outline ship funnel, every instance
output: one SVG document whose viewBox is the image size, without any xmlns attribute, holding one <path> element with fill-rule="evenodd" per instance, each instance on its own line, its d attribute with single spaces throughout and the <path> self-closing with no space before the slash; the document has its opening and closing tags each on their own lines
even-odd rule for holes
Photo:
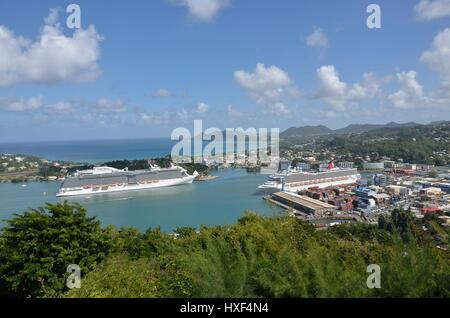
<svg viewBox="0 0 450 318">
<path fill-rule="evenodd" d="M 329 171 L 330 170 L 335 168 L 334 159 L 333 159 L 329 162 L 328 167 Z"/>
</svg>

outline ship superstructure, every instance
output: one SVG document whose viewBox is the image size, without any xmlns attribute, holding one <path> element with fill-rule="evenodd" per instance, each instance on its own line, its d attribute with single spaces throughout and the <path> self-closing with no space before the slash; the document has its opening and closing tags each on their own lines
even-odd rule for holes
<svg viewBox="0 0 450 318">
<path fill-rule="evenodd" d="M 175 166 L 168 168 L 160 168 L 156 166 L 152 166 L 151 168 L 146 170 L 128 171 L 128 169 L 121 170 L 109 167 L 94 167 L 93 169 L 77 171 L 73 176 L 68 176 L 62 184 L 56 196 L 60 197 L 116 192 L 137 190 L 162 187 L 172 186 L 191 183 L 199 174 L 195 171 L 193 175 L 189 175 L 185 169 L 181 167 Z"/>
<path fill-rule="evenodd" d="M 282 191 L 295 192 L 311 188 L 324 188 L 343 185 L 352 184 L 356 183 L 361 177 L 357 170 L 358 169 L 344 169 L 334 168 L 334 163 L 330 163 L 327 170 L 316 172 L 306 172 L 289 170 L 269 176 L 268 181 L 258 187 L 260 188 L 258 189 L 272 191 Z"/>
</svg>

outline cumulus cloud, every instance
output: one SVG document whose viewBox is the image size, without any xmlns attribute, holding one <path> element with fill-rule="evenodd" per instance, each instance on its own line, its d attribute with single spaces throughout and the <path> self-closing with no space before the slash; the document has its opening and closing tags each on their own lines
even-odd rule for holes
<svg viewBox="0 0 450 318">
<path fill-rule="evenodd" d="M 64 81 L 79 82 L 93 81 L 99 77 L 101 70 L 98 64 L 101 37 L 96 31 L 95 27 L 91 25 L 86 30 L 78 29 L 70 36 L 64 35 L 58 22 L 57 11 L 52 8 L 36 41 L 33 42 L 21 36 L 15 36 L 13 32 L 4 26 L 0 26 L 0 86 L 7 86 L 24 82 L 52 84 Z"/>
<path fill-rule="evenodd" d="M 252 98 L 259 104 L 263 106 L 271 113 L 277 114 L 290 112 L 285 100 L 298 94 L 287 72 L 275 66 L 266 67 L 263 63 L 258 63 L 253 73 L 250 73 L 243 70 L 239 70 L 234 73 L 235 79 L 240 86 L 249 93 Z"/>
<path fill-rule="evenodd" d="M 46 25 L 54 25 L 58 23 L 59 15 L 58 9 L 54 8 L 51 8 L 47 17 L 45 17 L 44 21 Z"/>
<path fill-rule="evenodd" d="M 196 110 L 197 114 L 204 114 L 208 112 L 209 110 L 209 106 L 205 103 L 202 102 L 197 105 L 197 109 Z"/>
<path fill-rule="evenodd" d="M 438 33 L 435 37 L 432 43 L 431 49 L 422 53 L 421 57 L 421 61 L 428 65 L 430 69 L 439 74 L 441 78 L 441 83 L 444 88 L 450 89 L 450 28 L 446 28 L 446 29 Z"/>
<path fill-rule="evenodd" d="M 432 20 L 448 16 L 450 16 L 450 0 L 422 0 L 417 4 L 416 4 L 414 8 L 416 13 L 417 20 Z"/>
<path fill-rule="evenodd" d="M 170 122 L 171 117 L 168 111 L 165 111 L 160 113 L 150 112 L 142 112 L 138 114 L 140 120 L 147 124 L 152 124 L 159 125 L 166 124 Z"/>
<path fill-rule="evenodd" d="M 425 106 L 431 102 L 429 98 L 425 96 L 423 86 L 418 82 L 417 77 L 417 73 L 414 71 L 407 72 L 396 73 L 398 83 L 400 87 L 399 90 L 392 94 L 388 95 L 387 99 L 390 103 L 390 104 L 396 108 L 403 109 L 409 109 L 422 106 Z"/>
<path fill-rule="evenodd" d="M 153 97 L 164 98 L 172 97 L 173 95 L 169 90 L 162 88 L 152 93 L 152 95 Z"/>
<path fill-rule="evenodd" d="M 396 108 L 401 109 L 428 108 L 435 108 L 446 109 L 450 107 L 450 91 L 443 86 L 438 90 L 429 92 L 427 93 L 417 79 L 418 74 L 414 71 L 407 72 L 402 72 L 397 74 L 397 80 L 399 84 L 399 88 L 396 92 L 389 95 L 387 97 L 389 104 Z"/>
<path fill-rule="evenodd" d="M 205 116 L 209 111 L 209 106 L 203 102 L 199 102 L 195 107 L 181 108 L 176 110 L 168 111 L 141 111 L 137 113 L 138 119 L 142 122 L 146 124 L 165 125 L 171 123 L 185 123 L 195 119 L 199 116 Z"/>
<path fill-rule="evenodd" d="M 38 109 L 42 106 L 43 102 L 42 95 L 37 97 L 31 97 L 27 99 L 23 98 L 18 99 L 6 97 L 0 97 L 0 109 L 4 111 L 13 112 L 21 112 L 30 111 Z"/>
<path fill-rule="evenodd" d="M 440 87 L 434 91 L 425 93 L 423 86 L 417 81 L 417 73 L 413 71 L 398 73 L 397 78 L 400 88 L 394 93 L 387 96 L 388 100 L 391 105 L 397 108 L 404 109 L 423 107 L 433 107 L 446 108 L 450 107 L 450 27 L 436 34 L 429 50 L 423 52 L 420 58 L 421 62 L 425 63 L 432 71 L 439 75 L 440 81 Z"/>
<path fill-rule="evenodd" d="M 95 112 L 104 113 L 121 113 L 126 111 L 127 110 L 123 102 L 124 101 L 118 100 L 114 101 L 106 98 L 100 98 L 98 101 L 90 105 L 89 106 L 90 109 Z"/>
<path fill-rule="evenodd" d="M 68 102 L 62 101 L 60 101 L 53 104 L 47 105 L 44 110 L 46 113 L 51 114 L 66 114 L 70 113 L 74 111 L 72 104 Z"/>
<path fill-rule="evenodd" d="M 187 8 L 190 16 L 196 20 L 203 22 L 211 22 L 217 15 L 221 10 L 225 8 L 230 4 L 230 0 L 170 0 L 170 2 L 176 5 L 182 6 Z"/>
<path fill-rule="evenodd" d="M 380 92 L 381 80 L 377 78 L 371 73 L 364 73 L 362 81 L 350 85 L 340 79 L 339 74 L 333 65 L 325 65 L 317 69 L 317 78 L 318 88 L 314 98 L 323 100 L 337 111 L 341 111 L 345 110 L 347 105 L 350 104 L 356 105 L 361 102 L 375 97 Z"/>
<path fill-rule="evenodd" d="M 321 28 L 317 28 L 306 38 L 306 42 L 307 46 L 312 47 L 317 47 L 328 48 L 329 46 L 329 41 L 327 37 Z"/>
</svg>

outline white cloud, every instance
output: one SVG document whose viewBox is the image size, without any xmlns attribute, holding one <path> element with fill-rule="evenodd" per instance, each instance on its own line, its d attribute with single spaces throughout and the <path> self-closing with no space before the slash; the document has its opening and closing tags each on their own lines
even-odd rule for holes
<svg viewBox="0 0 450 318">
<path fill-rule="evenodd" d="M 446 29 L 437 34 L 433 40 L 431 50 L 423 52 L 421 56 L 421 61 L 428 65 L 430 69 L 437 73 L 441 76 L 441 85 L 445 88 L 450 89 L 450 28 L 446 28 Z"/>
<path fill-rule="evenodd" d="M 99 45 L 101 38 L 91 24 L 86 30 L 80 29 L 75 31 L 72 36 L 65 36 L 57 22 L 57 13 L 53 8 L 45 20 L 46 24 L 43 27 L 37 40 L 32 42 L 20 36 L 16 36 L 4 26 L 0 26 L 0 86 L 7 86 L 18 83 L 27 82 L 51 84 L 63 81 L 82 82 L 95 80 L 102 73 L 97 63 L 100 55 Z"/>
<path fill-rule="evenodd" d="M 187 8 L 190 16 L 196 20 L 204 22 L 211 22 L 221 10 L 225 8 L 230 4 L 230 0 L 171 0 L 171 2 L 177 5 L 182 6 Z"/>
<path fill-rule="evenodd" d="M 182 108 L 177 110 L 167 111 L 154 111 L 148 112 L 142 111 L 137 114 L 139 119 L 142 122 L 147 124 L 164 125 L 171 123 L 185 123 L 197 118 L 199 116 L 205 116 L 209 111 L 209 106 L 205 103 L 199 102 L 196 107 Z"/>
<path fill-rule="evenodd" d="M 196 110 L 197 114 L 204 114 L 208 112 L 209 110 L 209 106 L 206 104 L 202 102 L 197 105 L 197 109 Z"/>
<path fill-rule="evenodd" d="M 106 113 L 121 113 L 126 111 L 127 110 L 124 104 L 121 100 L 113 101 L 106 98 L 100 98 L 97 102 L 90 105 L 91 110 L 95 112 Z"/>
<path fill-rule="evenodd" d="M 351 104 L 356 105 L 360 102 L 374 98 L 380 91 L 380 86 L 381 80 L 377 78 L 371 73 L 363 73 L 363 81 L 350 85 L 340 79 L 339 74 L 333 65 L 325 65 L 317 69 L 317 75 L 318 89 L 315 95 L 315 98 L 323 100 L 337 111 L 341 111 L 346 110 L 346 105 Z"/>
<path fill-rule="evenodd" d="M 31 97 L 27 99 L 23 98 L 18 99 L 14 99 L 6 97 L 0 97 L 0 109 L 5 111 L 12 112 L 19 112 L 30 111 L 38 109 L 42 106 L 43 102 L 43 98 L 40 96 L 36 97 Z"/>
<path fill-rule="evenodd" d="M 430 103 L 430 99 L 424 95 L 423 86 L 418 82 L 417 77 L 417 73 L 414 71 L 407 72 L 402 72 L 396 74 L 398 82 L 400 87 L 399 90 L 392 94 L 388 95 L 387 99 L 390 103 L 390 104 L 396 108 L 403 109 L 409 109 L 418 107 L 425 106 Z"/>
<path fill-rule="evenodd" d="M 188 122 L 193 114 L 193 113 L 185 109 L 182 109 L 176 112 L 176 117 L 175 119 L 180 121 L 183 122 Z"/>
<path fill-rule="evenodd" d="M 316 28 L 313 32 L 313 33 L 308 36 L 306 40 L 306 42 L 307 46 L 312 47 L 317 47 L 328 48 L 329 46 L 329 41 L 327 37 L 321 28 Z"/>
<path fill-rule="evenodd" d="M 138 114 L 140 119 L 141 120 L 145 123 L 147 124 L 151 124 L 160 125 L 169 123 L 171 118 L 169 113 L 170 112 L 166 111 L 165 112 L 157 113 L 148 113 L 142 112 Z"/>
<path fill-rule="evenodd" d="M 165 98 L 172 97 L 173 95 L 169 90 L 162 88 L 152 93 L 152 96 L 155 97 Z"/>
<path fill-rule="evenodd" d="M 63 120 L 63 123 L 76 122 L 94 122 L 103 125 L 113 125 L 125 118 L 127 109 L 122 101 L 118 100 L 114 101 L 106 98 L 101 98 L 97 101 L 93 102 L 75 101 L 66 101 L 62 100 L 54 103 L 45 104 L 43 97 L 20 98 L 0 97 L 0 110 L 2 111 L 32 114 L 36 118 L 48 120 L 58 115 L 58 120 Z"/>
<path fill-rule="evenodd" d="M 44 22 L 47 25 L 54 25 L 58 23 L 59 15 L 58 9 L 56 8 L 51 8 L 47 17 L 45 17 Z"/>
<path fill-rule="evenodd" d="M 59 101 L 59 102 L 52 104 L 46 106 L 44 110 L 46 113 L 53 114 L 67 114 L 73 112 L 73 107 L 71 103 L 63 101 Z"/>
<path fill-rule="evenodd" d="M 414 7 L 416 14 L 417 20 L 432 20 L 448 16 L 450 16 L 450 0 L 422 0 Z"/>
<path fill-rule="evenodd" d="M 287 99 L 298 94 L 287 72 L 275 66 L 266 67 L 264 64 L 258 63 L 253 73 L 249 73 L 243 70 L 239 70 L 234 73 L 235 79 L 240 86 L 247 91 L 254 100 L 259 104 L 263 106 L 271 113 L 277 114 L 290 112 L 285 102 Z"/>
<path fill-rule="evenodd" d="M 445 109 L 450 108 L 450 91 L 442 85 L 440 89 L 427 93 L 424 90 L 423 86 L 417 81 L 417 74 L 414 70 L 408 72 L 402 72 L 397 74 L 397 80 L 400 86 L 399 90 L 394 93 L 387 96 L 388 103 L 396 108 L 401 109 L 428 108 L 436 108 Z"/>
</svg>

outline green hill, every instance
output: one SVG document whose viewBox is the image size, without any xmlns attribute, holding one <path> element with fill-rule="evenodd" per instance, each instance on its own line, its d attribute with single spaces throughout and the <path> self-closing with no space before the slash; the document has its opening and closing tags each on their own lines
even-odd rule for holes
<svg viewBox="0 0 450 318">
<path fill-rule="evenodd" d="M 346 156 L 348 160 L 354 160 L 368 156 L 373 160 L 379 160 L 383 157 L 388 157 L 394 160 L 402 159 L 406 162 L 430 164 L 439 166 L 450 163 L 450 122 L 446 121 L 441 121 L 425 125 L 421 125 L 413 123 L 407 123 L 403 124 L 391 123 L 379 127 L 376 125 L 351 125 L 343 129 L 333 131 L 333 133 L 311 136 L 294 137 L 291 132 L 288 134 L 282 133 L 281 150 L 289 149 L 294 146 L 300 146 L 302 150 L 311 151 L 318 153 L 325 151 L 330 151 L 338 156 Z"/>
</svg>

